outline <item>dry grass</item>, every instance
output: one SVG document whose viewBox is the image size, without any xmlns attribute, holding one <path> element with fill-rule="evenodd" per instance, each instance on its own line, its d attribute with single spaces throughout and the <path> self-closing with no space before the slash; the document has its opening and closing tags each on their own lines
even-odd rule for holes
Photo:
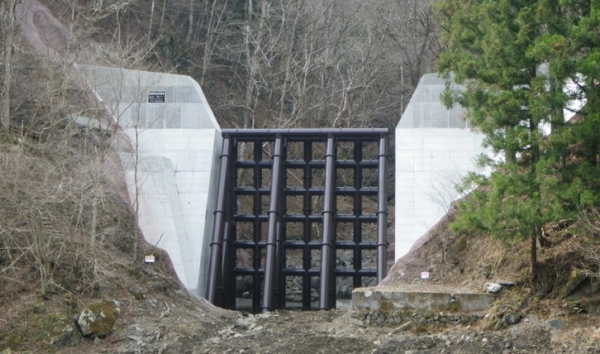
<svg viewBox="0 0 600 354">
<path fill-rule="evenodd" d="M 84 159 L 76 154 L 67 144 L 61 145 L 25 141 L 17 145 L 3 144 L 0 148 L 0 214 L 4 216 L 0 221 L 0 282 L 3 290 L 0 295 L 5 298 L 32 287 L 44 293 L 51 291 L 67 291 L 75 293 L 89 293 L 98 289 L 99 284 L 111 281 L 114 275 L 110 269 L 113 265 L 104 261 L 111 250 L 105 243 L 114 241 L 131 230 L 130 216 L 125 212 L 123 219 L 113 217 L 122 211 L 118 196 L 106 189 L 106 182 L 100 163 L 96 158 Z"/>
<path fill-rule="evenodd" d="M 454 284 L 459 284 L 477 291 L 483 291 L 483 283 L 500 279 L 513 281 L 527 289 L 529 283 L 529 256 L 530 242 L 526 240 L 517 242 L 505 242 L 491 239 L 486 234 L 454 234 L 448 227 L 454 216 L 454 210 L 448 216 L 425 235 L 421 241 L 422 245 L 394 265 L 386 282 L 387 284 L 420 282 L 420 272 L 429 270 L 432 282 Z M 591 247 L 590 243 L 595 239 L 582 229 L 581 222 L 557 227 L 547 224 L 547 245 L 538 251 L 539 272 L 536 296 L 541 298 L 554 299 L 564 296 L 563 291 L 573 271 L 584 266 L 594 266 L 590 269 L 597 272 L 597 268 L 591 260 L 597 247 Z M 577 250 L 587 250 L 586 256 Z"/>
<path fill-rule="evenodd" d="M 133 217 L 127 203 L 121 198 L 112 181 L 113 176 L 103 166 L 101 153 L 94 154 L 85 149 L 86 132 L 82 130 L 78 136 L 74 136 L 71 128 L 63 127 L 64 134 L 45 141 L 26 139 L 20 143 L 0 142 L 0 257 L 0 351 L 9 347 L 13 350 L 51 350 L 50 340 L 57 328 L 61 330 L 84 305 L 93 299 L 118 299 L 122 301 L 134 301 L 129 289 L 140 288 L 166 297 L 183 296 L 182 287 L 174 274 L 167 254 L 139 240 L 139 258 L 133 261 L 134 228 Z M 144 266 L 142 259 L 148 252 L 156 255 L 156 263 L 151 267 Z"/>
</svg>

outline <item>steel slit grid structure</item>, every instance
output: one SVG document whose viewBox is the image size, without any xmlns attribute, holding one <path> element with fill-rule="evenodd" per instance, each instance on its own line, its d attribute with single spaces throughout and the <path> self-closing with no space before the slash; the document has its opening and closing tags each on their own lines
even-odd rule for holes
<svg viewBox="0 0 600 354">
<path fill-rule="evenodd" d="M 302 309 L 311 309 L 312 279 L 318 279 L 318 309 L 333 309 L 336 303 L 335 278 L 352 277 L 353 287 L 360 287 L 364 277 L 374 277 L 379 282 L 385 277 L 387 269 L 387 161 L 388 129 L 225 129 L 223 133 L 223 151 L 221 157 L 218 196 L 208 278 L 207 299 L 215 305 L 235 310 L 240 291 L 247 290 L 252 296 L 252 312 L 267 311 L 286 307 L 286 281 L 291 277 L 301 277 Z M 344 250 L 353 252 L 352 268 L 336 267 L 336 250 Z M 364 196 L 376 196 L 378 209 L 370 214 L 364 214 L 363 201 Z M 365 252 L 376 252 L 376 267 L 365 267 L 363 261 Z M 338 210 L 336 201 L 341 198 L 352 200 L 353 210 Z M 376 239 L 368 240 L 363 229 L 368 226 L 377 230 Z M 302 264 L 290 264 L 290 253 L 302 253 Z M 251 279 L 251 289 L 239 289 L 239 279 Z M 364 157 L 364 149 L 370 144 L 375 149 L 373 156 Z M 342 180 L 349 170 L 354 176 L 350 183 Z M 335 236 L 351 229 L 352 238 Z M 347 147 L 340 157 L 338 144 Z"/>
</svg>

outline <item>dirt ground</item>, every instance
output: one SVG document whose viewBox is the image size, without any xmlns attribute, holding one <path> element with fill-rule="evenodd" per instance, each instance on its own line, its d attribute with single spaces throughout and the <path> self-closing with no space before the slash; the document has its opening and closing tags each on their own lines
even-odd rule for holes
<svg viewBox="0 0 600 354">
<path fill-rule="evenodd" d="M 153 304 L 147 301 L 138 303 L 136 315 L 121 319 L 117 331 L 102 341 L 85 340 L 81 345 L 65 352 L 79 353 L 221 353 L 431 353 L 600 353 L 600 330 L 597 316 L 582 315 L 553 321 L 554 326 L 531 315 L 525 322 L 501 331 L 486 331 L 477 326 L 458 326 L 444 329 L 422 328 L 417 331 L 403 331 L 401 327 L 366 327 L 346 311 L 297 312 L 281 311 L 265 314 L 244 316 L 238 313 L 215 311 L 208 308 L 194 310 L 172 302 L 169 314 L 165 315 L 166 304 Z"/>
<path fill-rule="evenodd" d="M 179 290 L 180 298 L 165 297 L 152 301 L 150 292 L 144 301 L 133 301 L 113 334 L 108 338 L 94 345 L 92 341 L 84 340 L 85 351 L 111 353 L 374 353 L 600 353 L 600 317 L 596 307 L 589 307 L 589 313 L 572 310 L 590 298 L 573 302 L 560 297 L 541 300 L 531 295 L 527 285 L 521 278 L 511 278 L 521 266 L 520 248 L 508 248 L 480 239 L 472 239 L 455 251 L 447 251 L 443 257 L 433 257 L 461 241 L 454 235 L 448 235 L 447 227 L 441 223 L 410 255 L 393 266 L 385 283 L 418 285 L 417 272 L 425 267 L 434 275 L 432 282 L 481 291 L 481 285 L 491 278 L 510 278 L 520 284 L 511 290 L 503 290 L 494 306 L 488 311 L 480 313 L 479 322 L 447 325 L 431 324 L 416 324 L 418 316 L 408 316 L 393 325 L 381 326 L 363 321 L 362 315 L 351 310 L 313 311 L 278 311 L 266 314 L 251 315 L 217 309 L 198 298 L 190 298 Z M 519 313 L 520 320 L 497 329 L 497 319 L 513 312 Z M 557 244 L 543 256 L 560 251 L 564 245 Z M 468 257 L 467 254 L 479 254 L 485 257 Z"/>
<path fill-rule="evenodd" d="M 65 303 L 70 299 L 67 294 L 55 293 L 42 296 L 34 292 L 13 302 L 0 304 L 0 338 L 11 333 L 18 337 L 0 340 L 0 345 L 8 343 L 8 348 L 1 354 L 19 352 L 34 353 L 49 352 L 72 353 L 145 353 L 167 354 L 234 353 L 401 353 L 405 354 L 428 353 L 600 353 L 600 317 L 595 314 L 572 314 L 559 307 L 544 310 L 542 305 L 535 311 L 524 312 L 524 318 L 518 323 L 499 330 L 490 329 L 489 325 L 497 312 L 497 307 L 481 314 L 481 321 L 472 324 L 424 325 L 412 325 L 416 320 L 409 315 L 400 322 L 393 325 L 380 326 L 374 323 L 366 325 L 361 316 L 351 310 L 309 311 L 275 311 L 270 313 L 254 315 L 220 309 L 208 304 L 204 299 L 188 294 L 169 272 L 144 269 L 138 277 L 143 281 L 123 278 L 115 289 L 107 289 L 104 299 L 117 301 L 121 310 L 111 334 L 102 339 L 81 338 L 78 334 L 75 346 L 61 346 L 54 344 L 48 325 L 58 313 L 65 313 Z M 89 299 L 77 297 L 71 314 L 76 313 Z"/>
</svg>

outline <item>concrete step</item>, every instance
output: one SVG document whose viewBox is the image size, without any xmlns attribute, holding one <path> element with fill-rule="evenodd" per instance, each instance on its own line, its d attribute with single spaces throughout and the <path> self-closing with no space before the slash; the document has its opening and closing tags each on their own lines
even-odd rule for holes
<svg viewBox="0 0 600 354">
<path fill-rule="evenodd" d="M 457 312 L 461 311 L 470 312 L 484 311 L 491 307 L 496 297 L 491 294 L 474 292 L 468 289 L 434 284 L 407 284 L 391 287 L 378 287 L 358 288 L 353 290 L 352 295 L 352 310 L 368 310 L 375 311 L 379 310 L 406 309 L 444 311 Z"/>
</svg>

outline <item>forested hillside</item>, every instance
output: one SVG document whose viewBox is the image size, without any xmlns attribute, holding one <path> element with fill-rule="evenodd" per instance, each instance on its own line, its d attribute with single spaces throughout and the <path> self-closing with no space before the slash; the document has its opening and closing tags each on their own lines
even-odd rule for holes
<svg viewBox="0 0 600 354">
<path fill-rule="evenodd" d="M 48 0 L 44 2 L 74 35 L 64 44 L 70 60 L 174 72 L 190 75 L 200 83 L 222 127 L 392 127 L 399 120 L 402 111 L 421 75 L 435 70 L 435 61 L 441 49 L 438 39 L 438 30 L 429 1 L 409 0 L 405 1 L 387 0 L 364 1 L 304 0 L 277 1 L 267 0 L 101 0 L 89 1 L 67 0 Z M 13 61 L 18 61 L 19 52 L 30 51 L 26 44 L 18 43 L 18 33 Z M 4 21 L 4 29 L 11 23 Z"/>
</svg>

